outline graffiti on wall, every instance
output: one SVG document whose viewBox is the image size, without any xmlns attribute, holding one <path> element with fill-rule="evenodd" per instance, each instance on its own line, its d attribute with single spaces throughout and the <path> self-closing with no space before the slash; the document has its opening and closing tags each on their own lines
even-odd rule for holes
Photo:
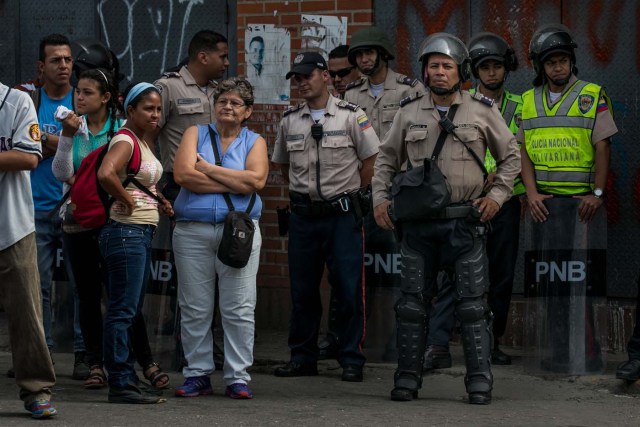
<svg viewBox="0 0 640 427">
<path fill-rule="evenodd" d="M 302 50 L 308 50 L 319 51 L 327 60 L 329 52 L 339 45 L 346 44 L 347 32 L 347 17 L 342 17 L 322 15 L 302 15 L 301 22 L 302 22 L 301 41 Z"/>
<path fill-rule="evenodd" d="M 204 0 L 151 1 L 125 0 L 100 0 L 97 7 L 99 20 L 104 41 L 117 54 L 121 67 L 121 71 L 129 81 L 142 74 L 140 68 L 144 69 L 145 73 L 158 76 L 168 68 L 177 64 L 187 56 L 187 49 L 190 38 L 188 31 L 194 32 L 189 26 L 192 17 L 198 13 L 197 7 L 204 5 Z M 123 7 L 125 20 L 123 20 Z"/>
</svg>

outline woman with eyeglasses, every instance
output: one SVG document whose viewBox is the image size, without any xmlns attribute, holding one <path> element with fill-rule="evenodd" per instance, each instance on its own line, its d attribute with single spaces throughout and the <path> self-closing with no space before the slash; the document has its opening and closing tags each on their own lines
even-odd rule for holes
<svg viewBox="0 0 640 427">
<path fill-rule="evenodd" d="M 256 300 L 256 280 L 259 263 L 261 236 L 258 224 L 262 203 L 256 192 L 264 187 L 268 172 L 267 146 L 264 138 L 242 125 L 251 116 L 254 100 L 253 89 L 248 80 L 233 78 L 221 82 L 214 93 L 215 124 L 192 126 L 184 134 L 175 158 L 174 175 L 176 182 L 182 187 L 174 206 L 177 221 L 173 236 L 173 247 L 178 277 L 178 301 L 181 312 L 181 336 L 187 365 L 183 370 L 186 381 L 174 391 L 177 396 L 190 397 L 213 394 L 209 376 L 214 370 L 211 324 L 214 311 L 214 297 L 217 275 L 224 339 L 224 360 L 223 376 L 226 387 L 225 394 L 233 399 L 252 399 L 252 393 L 247 385 L 251 378 L 246 369 L 253 364 L 254 325 L 254 312 Z M 225 219 L 229 211 L 224 193 L 229 195 L 235 211 L 248 211 L 255 225 L 255 231 L 250 259 L 244 268 L 235 268 L 223 264 L 217 256 Z M 215 161 L 214 144 L 218 151 L 220 162 Z"/>
</svg>

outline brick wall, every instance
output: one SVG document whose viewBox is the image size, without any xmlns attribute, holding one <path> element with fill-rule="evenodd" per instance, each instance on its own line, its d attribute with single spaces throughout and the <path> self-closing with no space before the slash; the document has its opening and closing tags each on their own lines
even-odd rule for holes
<svg viewBox="0 0 640 427">
<path fill-rule="evenodd" d="M 287 239 L 279 237 L 276 208 L 286 206 L 288 202 L 288 191 L 279 173 L 272 166 L 267 185 L 260 194 L 264 203 L 261 226 L 263 240 L 260 269 L 258 276 L 258 302 L 256 312 L 256 321 L 260 328 L 286 329 L 288 324 L 290 303 L 287 261 Z M 245 51 L 245 31 L 248 24 L 270 24 L 287 29 L 291 36 L 291 59 L 301 50 L 301 15 L 306 14 L 340 16 L 346 16 L 348 20 L 348 38 L 359 28 L 371 25 L 373 21 L 373 0 L 322 0 L 270 1 L 238 0 L 237 5 L 238 74 L 246 74 Z M 257 104 L 248 126 L 265 137 L 271 154 L 279 122 L 286 105 L 275 105 Z M 301 102 L 295 90 L 291 91 L 291 105 Z M 283 78 L 287 70 L 283 70 Z"/>
</svg>

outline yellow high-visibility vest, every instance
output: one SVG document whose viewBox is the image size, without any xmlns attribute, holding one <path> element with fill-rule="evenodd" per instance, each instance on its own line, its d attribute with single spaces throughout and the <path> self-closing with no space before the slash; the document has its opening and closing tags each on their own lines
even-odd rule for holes
<svg viewBox="0 0 640 427">
<path fill-rule="evenodd" d="M 548 108 L 546 85 L 530 89 L 522 95 L 523 104 L 522 119 L 526 149 L 535 169 L 536 186 L 540 192 L 551 194 L 582 194 L 591 192 L 594 179 L 595 155 L 595 148 L 592 143 L 592 132 L 602 88 L 595 84 L 578 80 L 562 96 L 560 100 L 552 108 Z"/>
</svg>

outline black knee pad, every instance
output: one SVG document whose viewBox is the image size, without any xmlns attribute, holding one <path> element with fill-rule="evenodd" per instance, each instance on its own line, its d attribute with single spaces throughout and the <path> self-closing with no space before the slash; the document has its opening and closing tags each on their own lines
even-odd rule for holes
<svg viewBox="0 0 640 427">
<path fill-rule="evenodd" d="M 427 312 L 423 302 L 419 299 L 412 296 L 402 296 L 395 305 L 395 308 L 397 319 L 411 323 L 425 322 L 427 318 Z"/>
<path fill-rule="evenodd" d="M 476 322 L 483 319 L 487 319 L 488 308 L 484 302 L 480 299 L 476 299 L 474 300 L 464 300 L 460 302 L 456 305 L 456 314 L 461 324 L 475 323 Z"/>
</svg>

